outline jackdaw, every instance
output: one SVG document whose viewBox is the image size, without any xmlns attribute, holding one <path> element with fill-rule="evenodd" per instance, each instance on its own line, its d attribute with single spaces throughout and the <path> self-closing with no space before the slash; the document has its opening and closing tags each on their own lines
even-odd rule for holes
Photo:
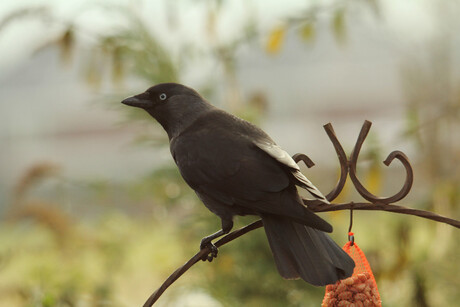
<svg viewBox="0 0 460 307">
<path fill-rule="evenodd" d="M 332 226 L 306 207 L 299 196 L 296 186 L 306 189 L 311 195 L 325 203 L 329 203 L 323 195 L 301 172 L 294 160 L 263 131 L 254 125 L 213 106 L 194 90 L 181 84 L 171 83 L 162 83 L 154 86 L 142 93 L 125 99 L 122 103 L 130 106 L 142 108 L 160 123 L 169 136 L 170 150 L 183 178 L 194 191 L 207 208 L 221 219 L 222 229 L 202 239 L 200 248 L 210 245 L 213 251 L 210 257 L 217 256 L 217 250 L 211 240 L 230 232 L 233 226 L 233 216 L 238 215 L 256 215 L 261 217 L 268 240 L 278 271 L 283 278 L 290 279 L 300 278 L 314 285 L 322 286 L 350 276 L 354 268 L 354 261 L 324 232 L 332 232 Z"/>
</svg>

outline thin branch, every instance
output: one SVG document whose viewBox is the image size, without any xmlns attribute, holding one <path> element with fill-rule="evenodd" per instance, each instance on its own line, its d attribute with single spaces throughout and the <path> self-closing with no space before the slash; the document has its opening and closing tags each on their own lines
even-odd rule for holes
<svg viewBox="0 0 460 307">
<path fill-rule="evenodd" d="M 196 263 L 200 261 L 204 256 L 208 255 L 212 251 L 208 245 L 206 248 L 202 249 L 197 253 L 188 261 L 182 266 L 172 273 L 168 278 L 148 299 L 143 306 L 148 307 L 152 306 L 159 298 L 168 287 L 173 283 L 189 269 Z M 214 243 L 215 246 L 218 247 L 222 246 L 247 233 L 263 226 L 261 219 L 255 222 L 232 232 L 223 237 Z"/>
</svg>

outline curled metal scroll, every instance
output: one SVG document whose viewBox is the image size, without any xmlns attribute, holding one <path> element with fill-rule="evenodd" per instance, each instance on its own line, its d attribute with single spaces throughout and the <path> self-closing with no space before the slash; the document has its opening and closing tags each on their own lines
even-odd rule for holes
<svg viewBox="0 0 460 307">
<path fill-rule="evenodd" d="M 402 163 L 406 170 L 406 179 L 403 186 L 399 192 L 390 197 L 378 197 L 368 191 L 360 182 L 356 175 L 356 166 L 360 150 L 372 124 L 368 121 L 365 121 L 362 128 L 350 158 L 349 169 L 351 179 L 356 189 L 362 197 L 371 202 L 378 202 L 386 204 L 397 202 L 406 196 L 409 192 L 412 186 L 413 180 L 413 172 L 407 156 L 400 151 L 394 151 L 390 153 L 384 163 L 388 167 L 395 158 Z"/>
<path fill-rule="evenodd" d="M 413 180 L 413 170 L 407 157 L 402 151 L 395 151 L 391 152 L 383 163 L 388 167 L 394 159 L 400 160 L 406 171 L 406 179 L 400 191 L 389 197 L 382 197 L 376 196 L 367 190 L 358 179 L 356 173 L 356 166 L 361 148 L 372 124 L 370 121 L 365 121 L 363 125 L 354 148 L 349 158 L 347 158 L 346 154 L 336 136 L 333 128 L 330 123 L 323 126 L 332 143 L 337 154 L 340 165 L 340 177 L 336 185 L 331 192 L 330 192 L 325 196 L 331 203 L 340 193 L 343 190 L 348 174 L 355 188 L 361 196 L 372 203 L 376 203 L 387 204 L 394 203 L 404 198 L 409 192 L 412 186 Z M 292 157 L 296 162 L 303 161 L 309 168 L 315 165 L 309 157 L 304 154 L 297 154 Z M 315 204 L 318 201 L 304 200 L 307 205 Z"/>
</svg>

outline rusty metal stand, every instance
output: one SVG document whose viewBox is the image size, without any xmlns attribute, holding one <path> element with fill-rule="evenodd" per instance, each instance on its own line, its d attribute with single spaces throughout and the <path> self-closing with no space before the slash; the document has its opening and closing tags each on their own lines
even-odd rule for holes
<svg viewBox="0 0 460 307">
<path fill-rule="evenodd" d="M 326 204 L 316 200 L 303 199 L 303 201 L 313 212 L 320 212 L 344 210 L 373 210 L 386 211 L 417 216 L 448 224 L 460 229 L 460 221 L 446 217 L 427 211 L 415 209 L 393 204 L 404 198 L 409 192 L 413 183 L 413 173 L 412 168 L 406 155 L 400 151 L 395 151 L 391 152 L 383 163 L 388 167 L 394 159 L 399 160 L 402 164 L 406 171 L 406 179 L 400 191 L 389 197 L 378 197 L 368 191 L 357 178 L 356 169 L 359 153 L 372 124 L 370 121 L 365 121 L 363 125 L 354 148 L 349 159 L 346 154 L 336 136 L 333 128 L 330 123 L 323 126 L 330 139 L 336 151 L 340 165 L 341 172 L 339 180 L 333 190 L 326 195 L 331 204 Z M 203 257 L 211 252 L 210 248 L 204 248 L 192 257 L 189 261 L 179 268 L 172 274 L 168 278 L 149 298 L 143 306 L 148 307 L 152 306 L 169 286 L 173 283 L 192 266 L 196 263 L 200 261 Z M 369 202 L 352 202 L 340 204 L 335 204 L 331 202 L 342 192 L 348 176 L 349 176 L 355 188 L 361 196 Z M 263 226 L 262 221 L 260 220 L 232 232 L 215 242 L 215 246 L 219 247 L 251 231 Z M 292 157 L 297 163 L 303 161 L 310 169 L 315 163 L 305 154 L 297 154 Z"/>
</svg>

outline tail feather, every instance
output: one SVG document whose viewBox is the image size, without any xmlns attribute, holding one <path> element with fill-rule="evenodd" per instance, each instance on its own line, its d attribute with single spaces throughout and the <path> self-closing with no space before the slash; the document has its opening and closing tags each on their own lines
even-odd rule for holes
<svg viewBox="0 0 460 307">
<path fill-rule="evenodd" d="M 269 243 L 279 272 L 282 277 L 288 279 L 295 279 L 300 278 L 314 285 L 321 286 L 334 283 L 338 280 L 351 276 L 354 268 L 354 261 L 328 236 L 323 232 L 279 216 L 265 215 L 262 218 Z"/>
</svg>

